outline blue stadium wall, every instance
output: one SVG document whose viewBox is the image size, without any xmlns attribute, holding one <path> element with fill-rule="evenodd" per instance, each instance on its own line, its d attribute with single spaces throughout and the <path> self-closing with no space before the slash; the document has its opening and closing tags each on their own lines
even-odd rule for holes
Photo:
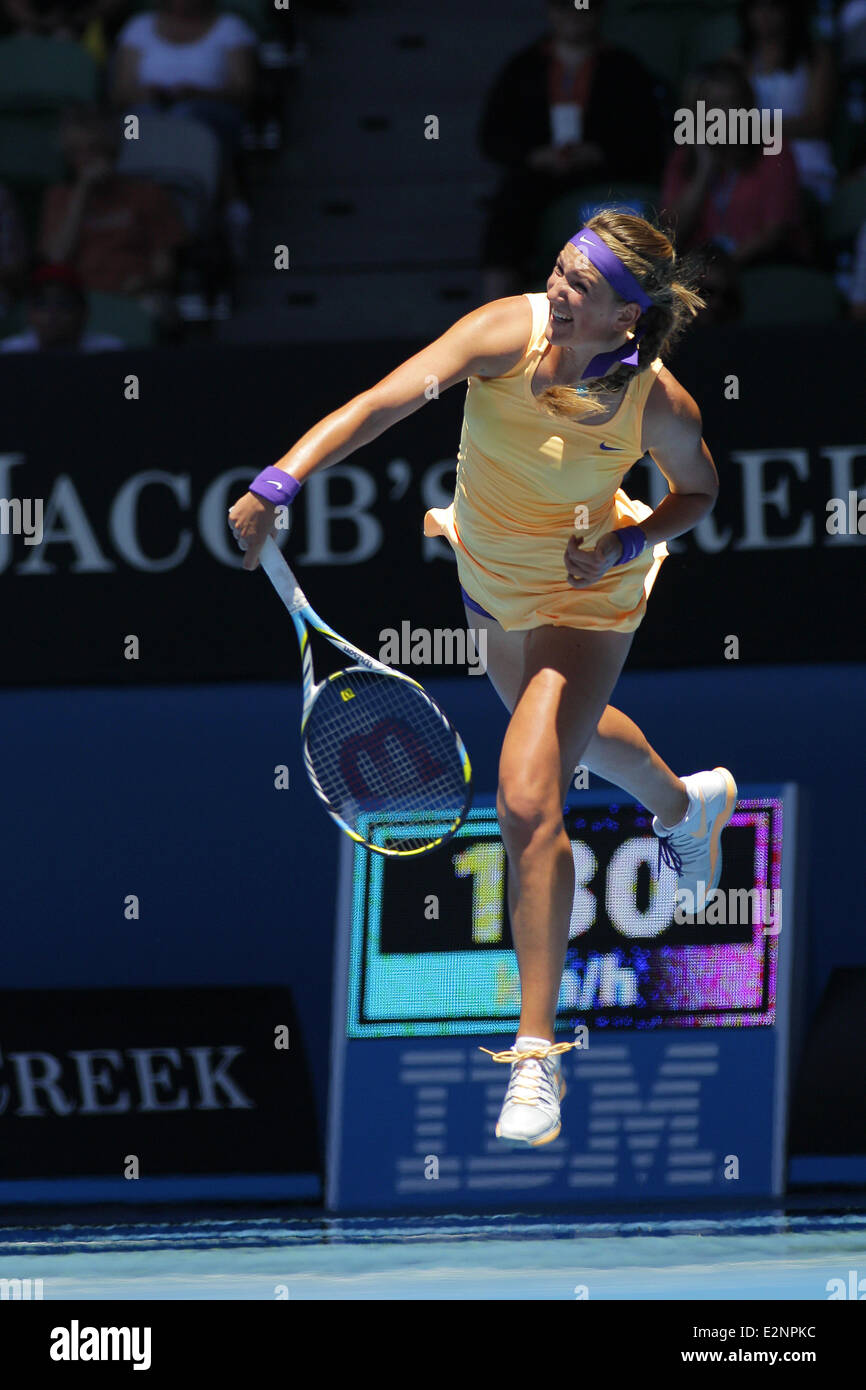
<svg viewBox="0 0 866 1390">
<path fill-rule="evenodd" d="M 316 802 L 299 760 L 299 691 L 291 685 L 246 683 L 204 687 L 20 690 L 0 694 L 4 750 L 3 825 L 5 908 L 0 944 L 0 976 L 6 989 L 287 985 L 292 991 L 313 1079 L 319 1127 L 323 1130 L 326 1107 L 338 832 Z M 833 968 L 866 965 L 866 935 L 862 930 L 862 785 L 854 773 L 866 692 L 866 665 L 738 669 L 624 674 L 614 701 L 636 720 L 670 764 L 682 773 L 722 762 L 744 782 L 797 782 L 807 810 L 799 852 L 808 859 L 808 902 L 798 918 L 804 950 L 806 1020 L 812 1016 Z M 505 714 L 485 680 L 466 676 L 429 685 L 451 714 L 470 748 L 479 793 L 492 791 Z M 140 919 L 126 921 L 123 902 L 130 893 L 140 898 Z M 274 766 L 281 761 L 289 768 L 289 789 L 274 788 Z"/>
</svg>

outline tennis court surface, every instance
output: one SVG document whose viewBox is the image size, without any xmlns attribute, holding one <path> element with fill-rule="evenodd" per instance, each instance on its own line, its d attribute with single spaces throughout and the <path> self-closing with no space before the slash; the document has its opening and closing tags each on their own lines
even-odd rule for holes
<svg viewBox="0 0 866 1390">
<path fill-rule="evenodd" d="M 361 1300 L 524 1300 L 822 1299 L 866 1296 L 866 1219 L 861 1196 L 857 1202 L 796 1208 L 674 1215 L 656 1210 L 630 1214 L 580 1216 L 521 1214 L 403 1218 L 331 1218 L 305 1212 L 253 1214 L 234 1211 L 205 1216 L 163 1211 L 142 1216 L 37 1218 L 28 1224 L 4 1225 L 0 1247 L 0 1279 L 41 1279 L 43 1299 L 214 1300 Z"/>
</svg>

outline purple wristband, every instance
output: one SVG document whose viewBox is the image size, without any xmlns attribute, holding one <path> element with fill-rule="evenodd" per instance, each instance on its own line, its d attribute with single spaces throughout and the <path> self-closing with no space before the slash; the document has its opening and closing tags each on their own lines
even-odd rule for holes
<svg viewBox="0 0 866 1390">
<path fill-rule="evenodd" d="M 645 549 L 647 542 L 645 534 L 639 526 L 630 526 L 618 529 L 614 532 L 621 542 L 623 552 L 621 558 L 615 562 L 614 567 L 628 563 L 635 558 Z"/>
<path fill-rule="evenodd" d="M 275 505 L 290 505 L 300 490 L 302 484 L 285 470 L 272 466 L 261 471 L 249 486 L 248 490 L 260 498 Z"/>
</svg>

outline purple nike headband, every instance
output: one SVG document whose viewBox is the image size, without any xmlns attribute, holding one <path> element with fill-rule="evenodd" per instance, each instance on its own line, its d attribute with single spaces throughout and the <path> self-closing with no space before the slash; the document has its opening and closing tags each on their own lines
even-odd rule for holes
<svg viewBox="0 0 866 1390">
<path fill-rule="evenodd" d="M 627 302 L 636 302 L 644 310 L 652 306 L 653 300 L 643 289 L 637 280 L 607 244 L 594 232 L 584 227 L 569 240 L 594 266 L 617 293 Z M 621 363 L 631 366 L 638 366 L 638 349 L 637 342 L 643 334 L 645 328 L 639 325 L 634 331 L 634 337 L 613 351 L 598 355 L 592 359 L 583 373 L 581 379 L 603 376 L 613 365 Z"/>
</svg>

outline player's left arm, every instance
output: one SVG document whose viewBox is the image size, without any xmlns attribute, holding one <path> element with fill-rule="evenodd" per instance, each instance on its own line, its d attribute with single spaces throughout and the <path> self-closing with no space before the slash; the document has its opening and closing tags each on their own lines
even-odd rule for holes
<svg viewBox="0 0 866 1390">
<path fill-rule="evenodd" d="M 662 368 L 648 396 L 643 419 L 642 444 L 668 483 L 669 493 L 647 519 L 639 523 L 649 546 L 674 538 L 687 532 L 712 511 L 719 491 L 718 475 L 712 457 L 702 436 L 701 415 L 696 402 L 666 368 Z"/>
<path fill-rule="evenodd" d="M 700 412 L 694 400 L 666 369 L 662 367 L 648 395 L 644 413 L 641 448 L 648 452 L 668 483 L 669 494 L 640 525 L 649 547 L 687 532 L 712 510 L 718 493 L 718 478 L 712 458 L 702 437 Z M 577 589 L 590 587 L 609 569 L 621 560 L 624 545 L 617 536 L 618 527 L 601 537 L 592 549 L 584 549 L 582 538 L 573 534 L 564 552 L 567 583 Z"/>
</svg>

